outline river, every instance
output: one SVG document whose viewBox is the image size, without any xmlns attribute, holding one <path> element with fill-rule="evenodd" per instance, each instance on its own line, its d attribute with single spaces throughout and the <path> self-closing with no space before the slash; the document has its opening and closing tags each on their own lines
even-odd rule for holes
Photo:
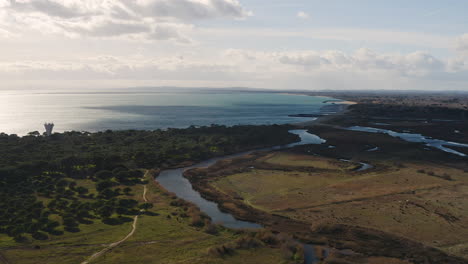
<svg viewBox="0 0 468 264">
<path fill-rule="evenodd" d="M 426 146 L 438 149 L 443 151 L 449 153 L 463 157 L 467 157 L 467 155 L 448 147 L 459 147 L 468 148 L 468 144 L 454 142 L 437 139 L 435 139 L 421 135 L 422 134 L 404 133 L 397 132 L 390 130 L 370 127 L 352 126 L 354 127 L 345 128 L 348 130 L 364 132 L 375 133 L 381 133 L 385 134 L 402 139 L 409 142 L 420 143 L 424 143 Z"/>
<path fill-rule="evenodd" d="M 238 157 L 257 151 L 264 151 L 277 150 L 294 147 L 294 146 L 312 144 L 322 144 L 326 142 L 325 140 L 313 134 L 308 133 L 307 130 L 290 130 L 289 132 L 297 135 L 301 138 L 299 142 L 289 144 L 281 146 L 277 146 L 259 149 L 231 155 L 227 156 L 210 159 L 194 165 L 182 168 L 165 170 L 161 172 L 159 176 L 156 179 L 165 189 L 176 194 L 178 197 L 196 204 L 200 209 L 203 212 L 210 216 L 213 222 L 221 224 L 229 228 L 236 229 L 255 229 L 264 228 L 260 224 L 251 222 L 243 221 L 235 219 L 232 215 L 221 211 L 216 203 L 205 199 L 195 190 L 194 190 L 190 181 L 183 176 L 184 171 L 195 168 L 204 168 L 213 165 L 218 161 Z M 304 247 L 305 257 L 304 255 L 305 264 L 312 264 L 317 262 L 312 245 L 305 245 Z"/>
</svg>

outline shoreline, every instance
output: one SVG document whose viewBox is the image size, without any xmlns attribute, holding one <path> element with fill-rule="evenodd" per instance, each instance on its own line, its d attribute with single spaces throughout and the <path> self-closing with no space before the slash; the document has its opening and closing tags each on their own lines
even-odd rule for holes
<svg viewBox="0 0 468 264">
<path fill-rule="evenodd" d="M 55 113 L 60 105 L 50 109 L 38 109 L 44 113 L 38 117 L 34 116 L 24 122 L 18 122 L 12 116 L 24 116 L 26 110 L 15 113 L 7 112 L 4 121 L 5 127 L 1 133 L 23 137 L 32 132 L 38 132 L 42 135 L 44 131 L 43 122 L 55 122 L 54 132 L 62 133 L 69 132 L 86 132 L 95 133 L 110 130 L 116 131 L 125 130 L 153 130 L 175 128 L 188 128 L 192 125 L 201 126 L 208 126 L 212 124 L 231 126 L 242 124 L 256 125 L 261 124 L 287 124 L 295 121 L 287 115 L 299 113 L 310 108 L 314 112 L 322 106 L 321 102 L 334 98 L 326 97 L 301 97 L 306 95 L 279 93 L 272 91 L 251 97 L 242 95 L 242 90 L 229 97 L 208 94 L 206 95 L 199 94 L 192 103 L 189 99 L 189 95 L 170 97 L 169 105 L 164 101 L 164 97 L 149 103 L 140 101 L 137 92 L 135 96 L 130 95 L 129 100 L 138 100 L 133 103 L 111 103 L 115 100 L 121 99 L 123 95 L 107 95 L 101 99 L 105 102 L 110 101 L 109 105 L 96 102 L 89 103 L 82 107 L 73 103 L 68 110 L 64 113 Z M 70 109 L 75 109 L 72 115 L 76 118 L 71 121 L 65 116 L 69 114 Z M 185 104 L 188 99 L 190 104 Z"/>
<path fill-rule="evenodd" d="M 274 232 L 286 232 L 292 234 L 299 240 L 307 244 L 326 245 L 338 249 L 349 249 L 367 256 L 374 256 L 378 254 L 382 256 L 410 260 L 415 264 L 424 263 L 448 263 L 452 264 L 457 263 L 467 263 L 467 260 L 449 253 L 440 249 L 406 237 L 376 229 L 369 228 L 344 224 L 330 224 L 321 230 L 311 230 L 311 224 L 272 213 L 263 211 L 245 203 L 242 200 L 214 188 L 209 184 L 218 177 L 213 173 L 206 173 L 212 177 L 202 178 L 192 177 L 190 170 L 183 174 L 192 184 L 194 189 L 200 193 L 207 200 L 216 202 L 221 211 L 230 213 L 238 219 L 246 221 L 250 221 L 259 223 L 269 228 Z M 349 106 L 355 104 L 345 104 L 341 111 L 331 115 L 321 116 L 315 120 L 292 124 L 299 127 L 309 127 L 314 126 L 332 129 L 336 122 L 346 118 L 346 114 L 350 111 Z M 364 236 L 379 237 L 379 242 L 375 244 L 373 242 L 361 239 L 357 234 Z M 363 122 L 354 115 L 350 115 L 351 122 Z M 352 247 L 348 245 L 349 238 L 354 243 Z M 329 120 L 339 117 L 330 124 Z M 252 159 L 252 155 L 243 159 Z M 385 247 L 381 247 L 388 244 L 393 246 Z M 340 232 L 337 236 L 336 229 Z M 450 160 L 449 156 L 446 160 Z M 227 166 L 224 162 L 223 166 Z M 211 167 L 216 167 L 216 164 Z"/>
<path fill-rule="evenodd" d="M 357 105 L 358 103 L 357 102 L 347 101 L 341 101 L 344 103 L 336 103 L 329 105 L 324 105 L 320 110 L 321 112 L 323 108 L 330 106 L 332 106 L 335 108 L 335 112 L 330 114 L 317 114 L 314 118 L 316 119 L 312 120 L 303 122 L 292 123 L 290 124 L 296 126 L 301 127 L 308 127 L 314 125 L 321 125 L 327 121 L 334 118 L 339 116 L 343 116 L 347 113 L 349 112 L 349 107 L 353 105 Z M 300 115 L 309 115 L 307 114 L 297 114 Z"/>
</svg>

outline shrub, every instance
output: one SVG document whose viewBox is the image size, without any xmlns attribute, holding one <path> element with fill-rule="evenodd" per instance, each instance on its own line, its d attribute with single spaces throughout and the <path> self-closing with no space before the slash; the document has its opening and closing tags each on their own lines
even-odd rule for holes
<svg viewBox="0 0 468 264">
<path fill-rule="evenodd" d="M 147 210 L 153 208 L 153 204 L 149 203 L 142 203 L 144 204 L 140 204 L 138 207 L 143 210 Z"/>
<path fill-rule="evenodd" d="M 202 227 L 206 224 L 205 223 L 201 217 L 200 215 L 195 215 L 191 217 L 191 220 L 190 225 L 196 227 Z"/>
<path fill-rule="evenodd" d="M 222 245 L 220 246 L 216 246 L 209 249 L 208 248 L 208 253 L 213 256 L 217 257 L 221 257 L 234 253 L 234 249 L 230 247 L 227 245 Z"/>
<path fill-rule="evenodd" d="M 445 173 L 440 177 L 446 180 L 450 180 L 449 181 L 453 180 L 451 176 L 449 174 Z"/>
<path fill-rule="evenodd" d="M 102 170 L 98 172 L 94 175 L 95 177 L 96 178 L 100 180 L 108 180 L 112 178 L 114 177 L 112 176 L 114 176 L 112 172 L 108 170 Z"/>
<path fill-rule="evenodd" d="M 105 224 L 110 225 L 117 225 L 121 224 L 121 221 L 117 218 L 105 218 L 103 220 L 102 218 L 102 222 Z"/>
<path fill-rule="evenodd" d="M 65 225 L 64 230 L 68 232 L 75 233 L 80 232 L 80 229 L 77 227 L 66 226 Z"/>
<path fill-rule="evenodd" d="M 256 238 L 265 243 L 271 245 L 277 245 L 279 242 L 278 238 L 270 231 L 264 230 L 262 230 L 256 234 Z"/>
<path fill-rule="evenodd" d="M 42 232 L 36 232 L 32 234 L 32 237 L 37 240 L 44 240 L 48 239 L 48 235 Z"/>
<path fill-rule="evenodd" d="M 239 249 L 246 249 L 257 248 L 261 246 L 262 246 L 262 242 L 259 240 L 258 239 L 247 236 L 244 236 L 237 239 L 233 242 L 234 246 L 234 248 Z"/>
<path fill-rule="evenodd" d="M 217 225 L 212 224 L 208 222 L 209 223 L 205 222 L 205 225 L 204 232 L 212 235 L 217 235 L 219 233 Z"/>
</svg>

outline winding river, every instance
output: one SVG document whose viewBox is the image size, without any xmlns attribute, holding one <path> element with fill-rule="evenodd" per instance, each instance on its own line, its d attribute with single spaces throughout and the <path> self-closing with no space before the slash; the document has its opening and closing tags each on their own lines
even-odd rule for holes
<svg viewBox="0 0 468 264">
<path fill-rule="evenodd" d="M 290 144 L 259 149 L 236 154 L 207 160 L 197 164 L 183 168 L 164 170 L 160 174 L 156 179 L 164 188 L 171 192 L 175 193 L 178 197 L 196 204 L 200 209 L 204 213 L 211 217 L 213 222 L 221 224 L 229 228 L 238 229 L 258 229 L 263 227 L 259 224 L 235 219 L 231 214 L 222 212 L 216 203 L 205 199 L 195 190 L 193 188 L 189 180 L 183 176 L 184 171 L 195 168 L 204 168 L 213 165 L 218 161 L 226 159 L 230 159 L 238 157 L 257 151 L 262 151 L 277 150 L 294 147 L 294 146 L 312 144 L 322 144 L 326 142 L 325 140 L 313 134 L 308 133 L 307 130 L 291 130 L 288 132 L 298 135 L 301 141 Z M 305 264 L 311 264 L 316 263 L 316 259 L 314 255 L 314 251 L 312 245 L 305 245 Z"/>
<path fill-rule="evenodd" d="M 262 228 L 262 225 L 252 222 L 238 220 L 230 214 L 221 211 L 216 203 L 205 199 L 193 188 L 189 180 L 183 176 L 184 171 L 195 168 L 204 168 L 213 165 L 220 160 L 236 158 L 256 151 L 265 151 L 285 149 L 300 145 L 315 144 L 324 144 L 326 141 L 316 135 L 308 133 L 307 130 L 290 130 L 289 132 L 297 135 L 301 138 L 299 142 L 278 146 L 259 149 L 211 159 L 184 168 L 172 169 L 162 171 L 156 179 L 164 188 L 171 192 L 175 193 L 178 197 L 196 204 L 200 210 L 210 216 L 213 222 L 220 224 L 233 229 L 257 229 Z M 375 133 L 384 133 L 394 137 L 398 137 L 410 142 L 414 142 L 425 143 L 427 146 L 439 149 L 446 152 L 465 157 L 467 155 L 446 147 L 448 146 L 463 147 L 468 147 L 468 144 L 464 144 L 446 141 L 425 137 L 419 134 L 401 133 L 390 130 L 366 127 L 355 126 L 346 129 L 350 130 Z M 313 245 L 304 245 L 305 258 L 305 264 L 311 264 L 319 262 L 315 256 Z M 362 171 L 372 168 L 372 165 L 364 163 L 359 163 L 363 166 L 357 170 Z"/>
<path fill-rule="evenodd" d="M 463 157 L 467 157 L 467 155 L 448 147 L 461 147 L 468 148 L 468 144 L 466 144 L 436 139 L 424 136 L 420 134 L 404 133 L 397 132 L 390 130 L 370 127 L 354 126 L 353 127 L 345 128 L 348 130 L 364 132 L 375 133 L 381 133 L 389 135 L 393 137 L 397 137 L 409 142 L 420 143 L 424 143 L 426 146 L 438 149 L 443 151 L 449 153 Z"/>
</svg>

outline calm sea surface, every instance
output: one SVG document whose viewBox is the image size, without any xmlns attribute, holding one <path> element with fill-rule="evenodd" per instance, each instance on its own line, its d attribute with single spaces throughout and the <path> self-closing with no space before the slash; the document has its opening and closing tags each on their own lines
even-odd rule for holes
<svg viewBox="0 0 468 264">
<path fill-rule="evenodd" d="M 31 131 L 44 131 L 43 122 L 55 122 L 54 132 L 69 131 L 73 130 L 94 132 L 108 129 L 118 130 L 131 129 L 142 129 L 149 130 L 168 127 L 183 128 L 192 125 L 201 125 L 220 124 L 225 125 L 248 124 L 281 124 L 308 121 L 312 118 L 303 118 L 287 117 L 292 114 L 306 114 L 319 113 L 321 108 L 326 105 L 323 102 L 332 98 L 270 93 L 203 91 L 160 92 L 153 90 L 134 91 L 127 89 L 116 92 L 89 90 L 85 92 L 29 91 L 0 91 L 0 132 L 23 135 Z"/>
</svg>

